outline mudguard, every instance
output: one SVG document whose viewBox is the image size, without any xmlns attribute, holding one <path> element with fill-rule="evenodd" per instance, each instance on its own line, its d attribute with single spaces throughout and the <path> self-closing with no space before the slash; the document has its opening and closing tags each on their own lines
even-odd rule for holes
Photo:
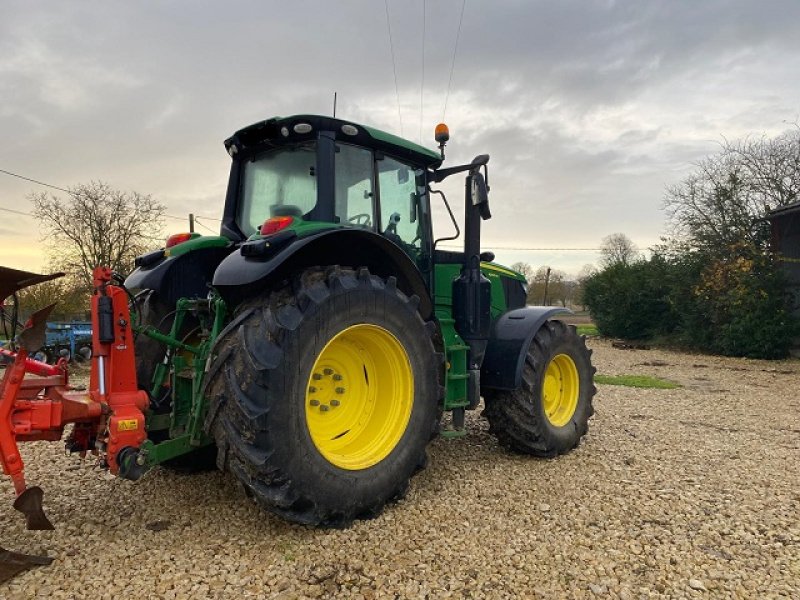
<svg viewBox="0 0 800 600">
<path fill-rule="evenodd" d="M 382 236 L 368 230 L 336 228 L 322 231 L 306 237 L 281 240 L 276 244 L 272 244 L 272 238 L 267 238 L 246 242 L 222 261 L 213 276 L 213 285 L 227 303 L 232 306 L 249 296 L 265 288 L 270 282 L 284 278 L 306 267 L 318 265 L 342 265 L 356 267 L 367 267 L 371 273 L 384 277 L 396 276 L 398 288 L 408 295 L 416 295 L 420 298 L 419 311 L 424 320 L 431 317 L 433 306 L 424 277 L 410 257 L 396 244 Z M 272 237 L 279 238 L 282 232 Z"/>
<path fill-rule="evenodd" d="M 164 257 L 144 266 L 137 267 L 125 280 L 125 287 L 135 292 L 147 289 L 156 291 L 161 299 L 170 306 L 174 305 L 179 298 L 205 298 L 209 292 L 209 287 L 215 270 L 219 264 L 232 250 L 228 247 L 205 247 L 174 256 Z"/>
<path fill-rule="evenodd" d="M 529 347 L 534 337 L 542 325 L 551 317 L 558 314 L 573 314 L 569 309 L 558 307 L 529 306 L 508 311 L 499 317 L 493 324 L 481 371 L 480 387 L 507 390 L 515 390 L 521 385 L 524 362 Z"/>
</svg>

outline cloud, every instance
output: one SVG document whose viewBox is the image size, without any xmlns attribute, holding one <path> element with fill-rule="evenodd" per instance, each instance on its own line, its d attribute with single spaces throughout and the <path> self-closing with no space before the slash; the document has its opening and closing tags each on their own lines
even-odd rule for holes
<svg viewBox="0 0 800 600">
<path fill-rule="evenodd" d="M 332 3 L 319 1 L 225 5 L 184 2 L 84 5 L 11 1 L 0 24 L 0 167 L 63 186 L 102 178 L 116 187 L 150 193 L 166 203 L 171 214 L 221 214 L 229 164 L 221 142 L 236 129 L 269 116 L 307 112 L 330 113 L 334 90 L 339 94 L 338 115 L 432 144 L 432 129 L 445 113 L 452 134 L 447 161 L 461 162 L 488 151 L 492 156 L 490 177 L 495 218 L 484 227 L 487 243 L 507 240 L 530 247 L 595 246 L 604 235 L 621 230 L 643 248 L 656 241 L 665 224 L 661 204 L 664 187 L 686 175 L 694 161 L 715 150 L 720 138 L 777 133 L 797 118 L 800 83 L 794 72 L 800 49 L 800 2 L 784 1 L 708 0 L 702 3 L 606 0 L 467 2 L 449 97 L 447 91 L 461 1 L 427 2 L 424 74 L 422 78 L 422 1 L 389 1 L 399 94 L 395 90 L 384 5 L 373 2 Z M 32 185 L 1 178 L 0 206 L 24 206 Z M 459 183 L 447 182 L 446 189 L 457 212 L 464 193 Z M 436 204 L 434 212 L 441 230 L 449 228 L 445 210 Z M 540 254 L 502 256 L 536 264 Z"/>
</svg>

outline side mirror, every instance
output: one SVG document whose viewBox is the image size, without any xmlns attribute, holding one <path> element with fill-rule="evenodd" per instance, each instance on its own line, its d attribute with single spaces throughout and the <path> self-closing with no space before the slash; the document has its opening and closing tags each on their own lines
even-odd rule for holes
<svg viewBox="0 0 800 600">
<path fill-rule="evenodd" d="M 418 207 L 419 197 L 416 192 L 412 192 L 409 197 L 410 203 L 410 216 L 409 221 L 412 223 L 416 222 L 418 217 Z"/>
<path fill-rule="evenodd" d="M 483 173 L 476 172 L 471 175 L 471 191 L 470 195 L 472 205 L 478 207 L 481 218 L 484 220 L 491 218 L 491 214 L 488 201 L 488 188 Z"/>
</svg>

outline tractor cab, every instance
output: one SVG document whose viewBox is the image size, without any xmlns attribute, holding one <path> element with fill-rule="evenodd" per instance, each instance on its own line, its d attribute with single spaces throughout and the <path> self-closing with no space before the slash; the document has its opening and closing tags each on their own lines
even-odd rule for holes
<svg viewBox="0 0 800 600">
<path fill-rule="evenodd" d="M 223 234 L 236 241 L 270 235 L 285 229 L 293 229 L 301 236 L 330 228 L 356 228 L 378 234 L 400 247 L 422 271 L 430 270 L 432 243 L 426 173 L 441 163 L 441 157 L 435 152 L 379 130 L 328 117 L 300 115 L 292 117 L 272 119 L 252 125 L 235 133 L 225 144 L 233 160 L 230 183 L 223 221 Z"/>
</svg>

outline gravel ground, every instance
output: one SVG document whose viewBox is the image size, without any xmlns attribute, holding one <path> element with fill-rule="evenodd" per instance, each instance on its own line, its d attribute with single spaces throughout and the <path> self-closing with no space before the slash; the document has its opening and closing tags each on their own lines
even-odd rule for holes
<svg viewBox="0 0 800 600">
<path fill-rule="evenodd" d="M 12 488 L 6 479 L 0 485 L 0 547 L 55 556 L 54 564 L 29 571 L 0 586 L 0 598 L 293 598 L 316 597 L 363 598 L 489 598 L 800 597 L 800 415 L 797 389 L 800 361 L 764 362 L 645 350 L 615 350 L 606 341 L 592 340 L 595 365 L 602 374 L 648 374 L 679 381 L 684 389 L 655 391 L 600 385 L 589 435 L 578 450 L 550 462 L 512 455 L 498 447 L 478 413 L 468 418 L 469 436 L 455 440 L 438 439 L 430 445 L 430 467 L 414 479 L 408 497 L 373 521 L 359 522 L 348 530 L 316 530 L 290 525 L 261 511 L 241 494 L 231 478 L 217 473 L 181 476 L 158 469 L 137 483 L 122 481 L 60 452 L 60 444 L 40 443 L 23 445 L 29 480 L 44 486 L 47 512 L 58 529 L 54 532 L 27 532 L 19 515 L 11 508 Z"/>
</svg>

